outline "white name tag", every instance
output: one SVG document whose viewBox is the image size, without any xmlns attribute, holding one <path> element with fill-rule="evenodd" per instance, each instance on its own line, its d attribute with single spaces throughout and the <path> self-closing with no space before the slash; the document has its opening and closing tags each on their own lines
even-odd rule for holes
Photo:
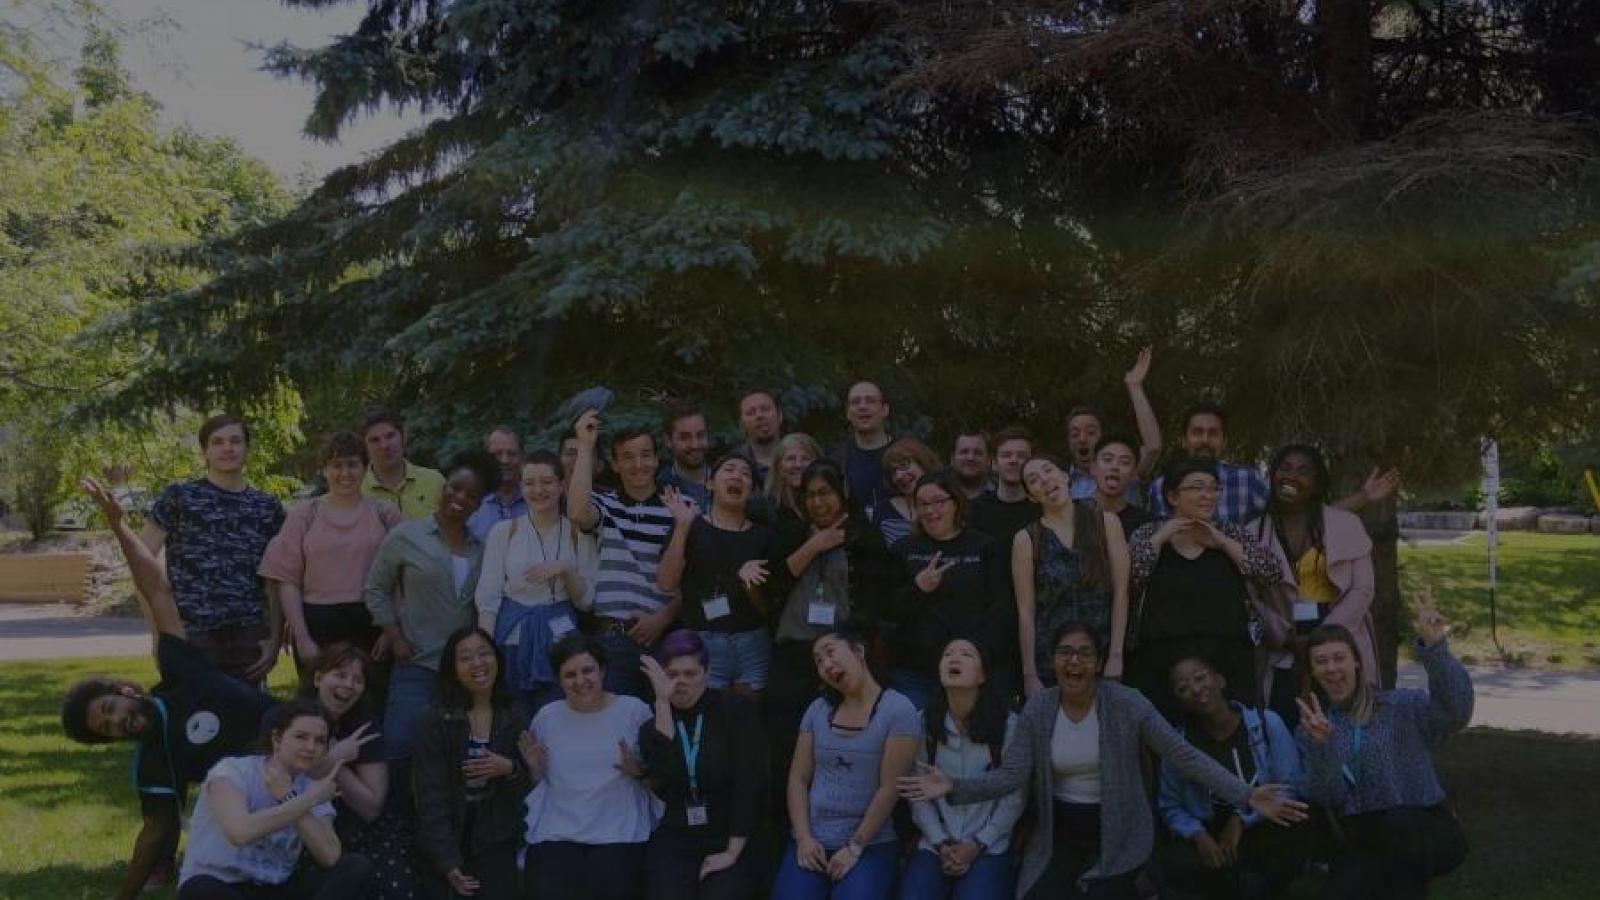
<svg viewBox="0 0 1600 900">
<path fill-rule="evenodd" d="M 1319 618 L 1319 604 L 1312 602 L 1302 602 L 1294 602 L 1293 609 L 1294 618 L 1296 622 L 1315 621 Z"/>
<path fill-rule="evenodd" d="M 709 820 L 707 807 L 703 804 L 686 806 L 686 824 L 691 827 L 698 827 L 707 825 Z"/>
<path fill-rule="evenodd" d="M 705 618 L 710 621 L 731 615 L 731 606 L 728 598 L 725 594 L 719 593 L 708 598 L 702 602 Z"/>
<path fill-rule="evenodd" d="M 566 634 L 575 630 L 575 625 L 569 617 L 563 616 L 549 620 L 549 628 L 553 636 L 558 639 Z"/>
<path fill-rule="evenodd" d="M 825 601 L 813 600 L 808 604 L 807 623 L 816 626 L 832 627 L 835 623 L 836 604 Z"/>
</svg>

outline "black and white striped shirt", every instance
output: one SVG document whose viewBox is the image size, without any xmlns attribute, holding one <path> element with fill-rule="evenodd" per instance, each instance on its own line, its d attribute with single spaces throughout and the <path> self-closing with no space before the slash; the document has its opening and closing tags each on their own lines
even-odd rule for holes
<svg viewBox="0 0 1600 900">
<path fill-rule="evenodd" d="M 596 615 L 621 619 L 632 619 L 657 612 L 673 598 L 656 586 L 657 570 L 663 549 L 673 528 L 673 519 L 658 493 L 638 503 L 619 493 L 594 492 L 589 502 L 597 517 L 599 541 L 599 567 L 594 597 L 594 611 Z"/>
</svg>

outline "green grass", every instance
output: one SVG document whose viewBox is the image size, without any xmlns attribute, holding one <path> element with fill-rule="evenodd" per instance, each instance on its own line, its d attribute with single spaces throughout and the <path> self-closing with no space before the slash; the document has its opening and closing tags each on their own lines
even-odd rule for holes
<svg viewBox="0 0 1600 900">
<path fill-rule="evenodd" d="M 131 747 L 126 744 L 90 747 L 72 743 L 60 732 L 59 701 L 68 686 L 82 677 L 99 674 L 127 678 L 149 686 L 157 679 L 153 661 L 146 656 L 0 664 L 0 801 L 0 900 L 71 900 L 107 897 L 115 891 L 139 826 L 138 805 L 130 780 Z M 284 662 L 275 669 L 271 681 L 275 693 L 285 697 L 292 688 L 293 667 Z M 167 900 L 171 892 L 146 896 Z"/>
<path fill-rule="evenodd" d="M 0 795 L 0 900 L 74 900 L 105 897 L 114 890 L 138 825 L 137 804 L 127 775 L 132 750 L 126 745 L 86 747 L 67 742 L 59 730 L 59 696 L 71 682 L 86 675 L 102 673 L 149 682 L 155 674 L 148 658 L 129 658 L 0 664 Z M 1441 883 L 1434 896 L 1443 900 L 1540 900 L 1586 896 L 1600 880 L 1600 854 L 1594 853 L 1593 810 L 1600 808 L 1600 742 L 1525 733 L 1471 731 L 1446 744 L 1438 756 L 1444 780 L 1472 841 L 1473 852 L 1463 869 Z M 286 663 L 273 672 L 274 691 L 286 692 L 293 671 Z"/>
<path fill-rule="evenodd" d="M 1496 593 L 1500 642 L 1510 656 L 1529 665 L 1553 668 L 1586 668 L 1600 663 L 1600 535 L 1553 535 L 1512 532 L 1501 534 L 1498 555 L 1499 584 Z M 1483 533 L 1475 533 L 1456 544 L 1415 547 L 1402 544 L 1400 551 L 1401 582 L 1407 595 L 1423 583 L 1432 584 L 1439 605 L 1455 626 L 1453 641 L 1459 651 L 1485 661 L 1497 655 L 1490 638 L 1486 553 Z"/>
</svg>

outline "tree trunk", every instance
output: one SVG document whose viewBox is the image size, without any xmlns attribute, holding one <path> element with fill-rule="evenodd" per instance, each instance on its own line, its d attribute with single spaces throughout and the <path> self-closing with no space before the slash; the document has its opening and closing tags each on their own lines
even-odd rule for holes
<svg viewBox="0 0 1600 900">
<path fill-rule="evenodd" d="M 1346 142 L 1358 141 L 1363 134 L 1371 88 L 1371 0 L 1320 0 L 1316 5 L 1316 22 L 1320 38 L 1318 61 L 1326 121 L 1334 135 Z"/>
<path fill-rule="evenodd" d="M 1396 677 L 1402 606 L 1399 582 L 1398 553 L 1399 530 L 1396 503 L 1392 500 L 1362 511 L 1363 521 L 1374 544 L 1373 557 L 1375 588 L 1372 606 L 1382 686 L 1393 687 Z"/>
</svg>

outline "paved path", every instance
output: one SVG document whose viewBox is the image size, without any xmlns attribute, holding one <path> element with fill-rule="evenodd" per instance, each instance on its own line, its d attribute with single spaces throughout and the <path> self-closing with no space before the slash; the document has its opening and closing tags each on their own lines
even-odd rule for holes
<svg viewBox="0 0 1600 900">
<path fill-rule="evenodd" d="M 0 603 L 0 661 L 37 660 L 107 656 L 149 655 L 152 649 L 149 628 L 142 619 L 118 617 L 87 617 L 78 615 L 74 607 L 66 604 L 26 604 Z"/>
<path fill-rule="evenodd" d="M 1470 669 L 1477 692 L 1473 725 L 1510 729 L 1526 729 L 1600 737 L 1600 672 L 1553 672 L 1480 666 Z M 0 661 L 35 660 L 105 656 L 147 655 L 152 650 L 145 624 L 136 618 L 80 617 L 70 605 L 0 604 Z M 1425 674 L 1419 665 L 1408 661 L 1401 666 L 1400 684 L 1409 687 L 1425 686 Z"/>
</svg>

